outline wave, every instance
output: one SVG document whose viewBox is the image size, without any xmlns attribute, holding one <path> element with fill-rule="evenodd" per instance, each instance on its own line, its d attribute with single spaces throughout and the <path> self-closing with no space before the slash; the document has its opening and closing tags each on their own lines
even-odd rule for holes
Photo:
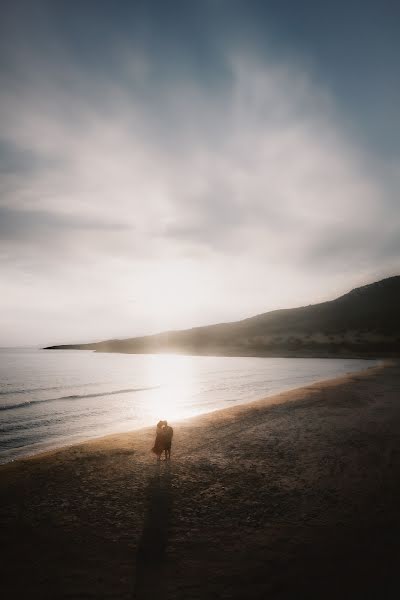
<svg viewBox="0 0 400 600">
<path fill-rule="evenodd" d="M 59 390 L 67 386 L 63 386 L 57 385 L 59 386 L 45 387 L 41 387 L 21 389 L 4 390 L 0 390 L 0 396 L 9 395 L 25 394 L 34 392 L 43 391 Z M 79 384 L 79 387 L 87 387 L 104 383 L 109 383 L 107 382 L 98 382 L 94 383 L 83 383 Z M 7 385 L 13 385 L 11 384 L 4 384 Z"/>
<path fill-rule="evenodd" d="M 135 388 L 125 389 L 108 392 L 102 392 L 87 394 L 82 394 L 70 395 L 47 399 L 35 400 L 29 400 L 15 404 L 3 405 L 0 406 L 0 411 L 4 411 L 11 410 L 43 403 L 50 403 L 59 401 L 72 400 L 77 400 L 89 398 L 93 398 L 100 397 L 123 394 L 130 393 L 134 393 L 143 391 L 147 391 L 159 388 L 161 386 L 150 386 L 152 387 Z"/>
</svg>

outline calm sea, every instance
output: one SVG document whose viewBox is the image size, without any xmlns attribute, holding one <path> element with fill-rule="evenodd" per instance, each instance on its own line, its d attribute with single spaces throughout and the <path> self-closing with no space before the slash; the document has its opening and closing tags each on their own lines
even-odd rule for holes
<svg viewBox="0 0 400 600">
<path fill-rule="evenodd" d="M 133 355 L 96 353 L 89 351 L 48 351 L 33 349 L 0 349 L 0 462 L 6 462 L 41 451 L 116 432 L 125 431 L 155 424 L 159 419 L 176 420 L 250 401 L 285 390 L 370 367 L 375 361 L 332 359 L 252 358 L 199 357 L 166 355 Z"/>
</svg>

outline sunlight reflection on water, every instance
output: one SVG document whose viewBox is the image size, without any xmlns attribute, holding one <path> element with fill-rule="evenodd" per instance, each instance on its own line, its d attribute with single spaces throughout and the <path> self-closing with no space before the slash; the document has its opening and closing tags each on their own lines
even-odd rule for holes
<svg viewBox="0 0 400 600">
<path fill-rule="evenodd" d="M 145 409 L 145 414 L 146 421 L 151 420 L 155 422 L 161 419 L 172 420 L 177 420 L 199 414 L 199 409 L 194 406 L 191 400 L 195 394 L 194 384 L 195 380 L 195 371 L 193 358 L 188 356 L 166 355 L 151 355 L 146 364 L 147 376 L 150 381 L 160 381 L 160 387 L 152 391 L 149 396 Z"/>
</svg>

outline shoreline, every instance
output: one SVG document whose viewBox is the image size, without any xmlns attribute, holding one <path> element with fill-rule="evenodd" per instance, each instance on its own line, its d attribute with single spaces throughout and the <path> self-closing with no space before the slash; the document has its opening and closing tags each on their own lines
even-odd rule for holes
<svg viewBox="0 0 400 600">
<path fill-rule="evenodd" d="M 293 391 L 299 390 L 309 386 L 327 382 L 334 382 L 352 375 L 365 373 L 371 369 L 379 368 L 383 368 L 391 363 L 394 359 L 386 358 L 361 358 L 358 360 L 378 361 L 376 365 L 367 366 L 359 371 L 350 372 L 345 375 L 329 379 L 322 379 L 313 383 L 302 386 L 290 388 L 267 396 L 263 396 L 249 402 L 243 402 L 233 406 L 216 409 L 211 411 L 182 419 L 175 420 L 176 423 L 180 424 L 193 419 L 197 419 L 209 414 L 213 414 L 222 411 L 229 411 L 235 408 L 244 407 L 251 407 L 254 403 L 271 401 L 277 396 Z M 154 430 L 153 424 L 132 429 L 105 434 L 88 438 L 84 437 L 73 442 L 57 446 L 40 449 L 31 453 L 22 455 L 10 460 L 0 463 L 0 475 L 1 470 L 4 466 L 17 463 L 23 461 L 41 457 L 41 456 L 71 448 L 85 444 L 99 442 L 104 439 L 122 435 L 132 435 L 143 430 Z M 316 358 L 326 358 L 330 360 L 328 357 L 313 357 Z M 302 358 L 306 359 L 306 357 L 296 357 L 297 358 Z M 295 357 L 286 357 L 290 359 Z"/>
<path fill-rule="evenodd" d="M 172 350 L 158 351 L 151 349 L 147 351 L 115 350 L 90 347 L 90 344 L 84 345 L 56 345 L 37 348 L 40 350 L 51 351 L 81 351 L 92 352 L 100 354 L 125 354 L 142 356 L 151 355 L 157 355 L 162 356 L 166 355 L 179 356 L 227 358 L 285 358 L 308 359 L 327 359 L 382 360 L 400 360 L 400 353 L 396 351 L 387 352 L 375 351 L 356 352 L 351 351 L 344 352 L 328 350 L 316 352 L 317 351 L 309 351 L 299 352 L 298 350 L 277 352 L 273 351 L 259 352 L 261 351 L 238 352 L 234 350 L 230 352 L 223 351 L 219 354 L 214 351 L 206 352 L 197 352 L 193 353 L 185 351 L 176 351 Z"/>
<path fill-rule="evenodd" d="M 8 597 L 26 599 L 28 581 L 30 598 L 99 598 L 140 599 L 162 597 L 168 600 L 204 600 L 220 598 L 259 600 L 267 596 L 287 600 L 297 597 L 317 598 L 397 598 L 397 551 L 400 529 L 398 472 L 400 468 L 400 363 L 388 361 L 380 365 L 243 404 L 175 422 L 172 460 L 157 464 L 150 451 L 154 436 L 154 427 L 112 435 L 7 463 L 0 468 L 1 520 L 5 548 L 3 589 Z"/>
</svg>

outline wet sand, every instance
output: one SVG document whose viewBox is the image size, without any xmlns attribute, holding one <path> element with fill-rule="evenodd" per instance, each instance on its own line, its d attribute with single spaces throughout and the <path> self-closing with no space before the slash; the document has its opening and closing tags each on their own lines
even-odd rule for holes
<svg viewBox="0 0 400 600">
<path fill-rule="evenodd" d="M 197 599 L 334 598 L 398 598 L 400 590 L 397 573 L 400 551 L 400 365 L 393 363 L 365 372 L 287 392 L 254 403 L 208 414 L 174 425 L 173 460 L 157 465 L 150 452 L 155 432 L 149 429 L 106 437 L 0 467 L 2 546 L 2 597 L 13 599 L 155 598 L 187 600 Z"/>
</svg>

